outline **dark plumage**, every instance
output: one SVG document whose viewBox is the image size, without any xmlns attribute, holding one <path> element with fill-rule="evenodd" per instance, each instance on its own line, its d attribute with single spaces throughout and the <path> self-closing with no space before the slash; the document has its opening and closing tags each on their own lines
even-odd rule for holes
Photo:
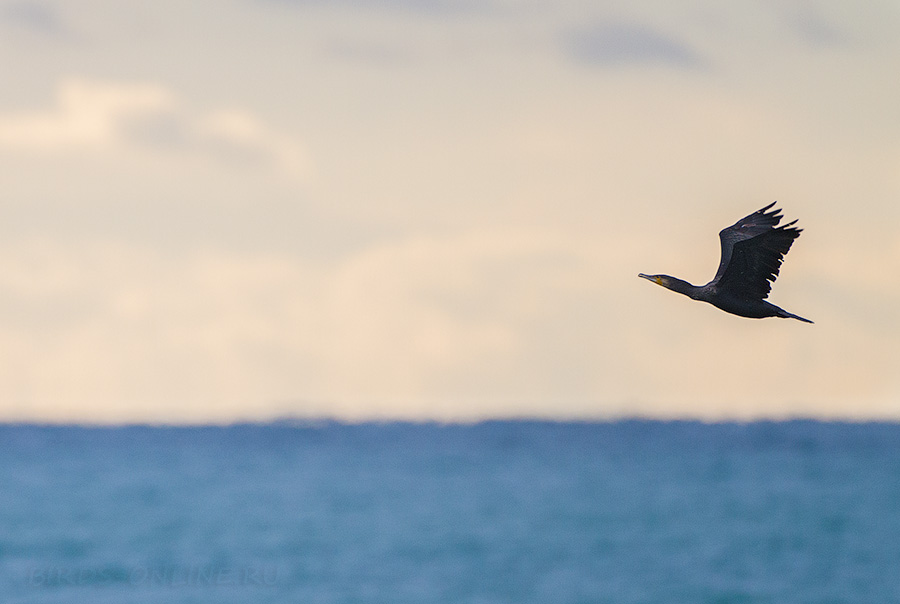
<svg viewBox="0 0 900 604">
<path fill-rule="evenodd" d="M 781 226 L 776 226 L 781 220 L 780 209 L 768 211 L 774 206 L 775 202 L 742 219 L 719 233 L 721 245 L 721 261 L 714 279 L 704 286 L 696 286 L 682 280 L 666 275 L 647 275 L 642 273 L 638 276 L 694 299 L 707 302 L 729 313 L 750 318 L 778 317 L 795 319 L 808 323 L 812 321 L 790 313 L 766 301 L 772 282 L 776 279 L 784 256 L 802 230 L 793 226 L 796 220 Z"/>
</svg>

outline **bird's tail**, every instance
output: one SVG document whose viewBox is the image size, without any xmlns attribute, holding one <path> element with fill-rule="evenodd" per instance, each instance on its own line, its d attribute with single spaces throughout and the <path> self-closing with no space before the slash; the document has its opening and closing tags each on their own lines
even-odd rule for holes
<svg viewBox="0 0 900 604">
<path fill-rule="evenodd" d="M 786 318 L 790 318 L 798 320 L 802 322 L 813 324 L 814 322 L 810 320 L 788 312 L 783 310 L 784 309 L 780 309 L 779 317 Z"/>
</svg>

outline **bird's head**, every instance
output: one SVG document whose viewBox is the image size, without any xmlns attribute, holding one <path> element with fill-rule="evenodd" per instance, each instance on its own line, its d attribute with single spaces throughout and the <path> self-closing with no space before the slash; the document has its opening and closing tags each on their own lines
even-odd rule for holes
<svg viewBox="0 0 900 604">
<path fill-rule="evenodd" d="M 639 273 L 639 277 L 649 280 L 655 283 L 664 287 L 669 287 L 670 283 L 670 277 L 666 275 L 648 275 L 643 273 Z"/>
<path fill-rule="evenodd" d="M 637 276 L 651 281 L 667 289 L 681 293 L 695 299 L 700 299 L 698 296 L 702 289 L 695 286 L 683 280 L 666 275 L 649 275 L 641 273 Z"/>
</svg>

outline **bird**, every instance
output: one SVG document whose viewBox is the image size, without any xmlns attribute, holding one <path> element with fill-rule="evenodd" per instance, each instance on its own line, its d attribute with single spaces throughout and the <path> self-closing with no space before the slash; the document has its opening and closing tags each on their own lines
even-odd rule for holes
<svg viewBox="0 0 900 604">
<path fill-rule="evenodd" d="M 641 273 L 638 276 L 696 300 L 709 303 L 728 313 L 749 318 L 761 318 L 772 317 L 789 318 L 808 323 L 814 322 L 789 312 L 765 300 L 777 276 L 784 257 L 803 230 L 793 226 L 797 220 L 778 226 L 782 218 L 780 208 L 772 209 L 777 202 L 773 202 L 720 231 L 721 260 L 715 277 L 706 285 L 696 286 L 678 278 L 662 274 L 653 275 Z"/>
</svg>

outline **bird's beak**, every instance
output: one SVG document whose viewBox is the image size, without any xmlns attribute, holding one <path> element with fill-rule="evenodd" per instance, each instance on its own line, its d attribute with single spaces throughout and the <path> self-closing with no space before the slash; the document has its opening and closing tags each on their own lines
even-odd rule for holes
<svg viewBox="0 0 900 604">
<path fill-rule="evenodd" d="M 641 273 L 639 273 L 639 277 L 649 280 L 659 285 L 662 285 L 661 280 L 658 276 L 654 276 Z"/>
<path fill-rule="evenodd" d="M 652 281 L 653 279 L 654 278 L 649 275 L 641 273 L 637 274 L 640 278 L 644 278 Z"/>
</svg>

